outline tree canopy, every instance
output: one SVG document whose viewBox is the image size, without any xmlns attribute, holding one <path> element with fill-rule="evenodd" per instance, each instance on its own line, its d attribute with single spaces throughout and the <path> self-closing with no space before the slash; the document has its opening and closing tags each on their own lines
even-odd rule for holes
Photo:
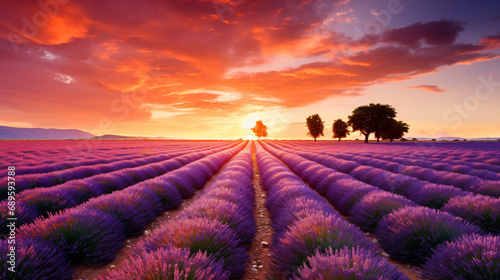
<svg viewBox="0 0 500 280">
<path fill-rule="evenodd" d="M 267 126 L 263 124 L 264 123 L 260 120 L 258 121 L 257 121 L 255 126 L 252 128 L 251 129 L 255 134 L 258 137 L 259 141 L 261 137 L 265 137 L 268 136 L 267 130 Z"/>
<path fill-rule="evenodd" d="M 338 120 L 335 120 L 332 126 L 333 135 L 332 138 L 338 138 L 340 143 L 341 139 L 342 138 L 346 138 L 350 133 L 348 128 L 348 124 L 341 119 L 336 119 Z"/>
<path fill-rule="evenodd" d="M 396 111 L 393 107 L 388 104 L 371 103 L 368 105 L 358 107 L 353 111 L 352 115 L 348 116 L 348 120 L 347 124 L 352 127 L 352 131 L 358 131 L 365 136 L 365 143 L 367 143 L 370 134 L 374 132 L 378 142 L 380 137 L 383 130 L 396 115 Z"/>
<path fill-rule="evenodd" d="M 388 125 L 382 130 L 381 135 L 382 139 L 387 139 L 391 141 L 392 143 L 394 139 L 399 139 L 403 137 L 405 132 L 406 134 L 409 130 L 409 125 L 405 123 L 402 121 L 398 121 L 394 119 L 391 119 Z"/>
<path fill-rule="evenodd" d="M 324 128 L 324 122 L 323 122 L 318 114 L 315 114 L 315 115 L 308 116 L 306 120 L 307 126 L 309 131 L 307 135 L 313 137 L 316 143 L 316 139 L 320 136 L 324 136 L 323 132 Z"/>
</svg>

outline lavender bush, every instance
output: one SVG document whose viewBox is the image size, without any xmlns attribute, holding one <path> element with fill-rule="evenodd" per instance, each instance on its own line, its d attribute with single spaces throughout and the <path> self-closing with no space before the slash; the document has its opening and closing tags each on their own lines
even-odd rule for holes
<svg viewBox="0 0 500 280">
<path fill-rule="evenodd" d="M 425 207 L 404 207 L 388 215 L 380 221 L 375 231 L 380 246 L 393 257 L 401 261 L 419 264 L 423 263 L 435 247 L 444 242 L 453 240 L 465 234 L 480 233 L 482 232 L 480 228 L 467 222 L 462 219 L 445 212 L 441 212 Z"/>
<path fill-rule="evenodd" d="M 137 253 L 141 254 L 155 251 L 163 247 L 171 245 L 180 248 L 185 248 L 190 250 L 191 254 L 195 254 L 200 251 L 205 253 L 212 258 L 223 263 L 225 269 L 230 272 L 230 276 L 236 278 L 243 276 L 248 258 L 244 248 L 238 246 L 239 240 L 234 232 L 227 226 L 218 221 L 205 218 L 196 218 L 168 223 L 154 231 L 138 245 Z"/>
<path fill-rule="evenodd" d="M 300 266 L 304 265 L 308 265 L 308 257 L 314 254 L 318 251 L 323 253 L 329 248 L 338 249 L 346 246 L 350 248 L 358 245 L 371 251 L 376 254 L 378 251 L 359 229 L 338 217 L 330 216 L 325 217 L 321 214 L 316 214 L 298 221 L 273 245 L 272 252 L 273 261 L 272 270 L 272 274 L 276 279 L 287 278 L 295 274 Z"/>
<path fill-rule="evenodd" d="M 297 275 L 292 279 L 299 280 L 309 280 L 328 279 L 332 280 L 357 279 L 380 279 L 403 280 L 410 280 L 407 276 L 400 272 L 397 267 L 390 264 L 385 258 L 373 255 L 372 251 L 358 247 L 354 248 L 343 248 L 339 250 L 333 250 L 329 248 L 323 253 L 317 252 L 314 256 L 308 257 L 309 266 L 305 265 L 299 268 Z"/>
<path fill-rule="evenodd" d="M 119 270 L 109 271 L 105 277 L 98 277 L 102 280 L 116 280 L 131 279 L 154 280 L 162 279 L 185 280 L 195 280 L 199 279 L 214 280 L 222 280 L 229 279 L 228 274 L 223 268 L 222 263 L 218 262 L 201 252 L 191 255 L 189 250 L 169 246 L 150 253 L 144 253 L 138 257 L 132 258 L 124 262 L 123 266 Z"/>
<path fill-rule="evenodd" d="M 416 206 L 416 204 L 409 200 L 401 196 L 386 192 L 371 192 L 365 196 L 356 204 L 350 212 L 350 216 L 349 221 L 355 224 L 364 231 L 369 232 L 373 232 L 382 218 L 400 208 L 407 206 Z"/>
<path fill-rule="evenodd" d="M 470 195 L 463 197 L 456 197 L 451 199 L 442 209 L 443 210 L 477 225 L 487 232 L 497 235 L 500 234 L 500 199 L 493 198 L 481 195 Z"/>
<path fill-rule="evenodd" d="M 420 205 L 436 209 L 439 209 L 453 197 L 463 197 L 469 193 L 455 187 L 446 185 L 440 185 L 429 183 L 427 183 L 414 190 L 409 196 L 411 200 Z"/>
<path fill-rule="evenodd" d="M 53 244 L 38 240 L 24 239 L 17 239 L 15 244 L 8 244 L 7 240 L 0 240 L 0 278 L 6 280 L 34 279 L 41 280 L 71 280 L 73 277 L 73 272 L 70 265 L 70 261 L 66 257 L 63 251 Z M 7 262 L 11 259 L 7 254 L 11 254 L 10 246 L 15 246 L 15 273 L 7 269 L 12 266 Z"/>
<path fill-rule="evenodd" d="M 85 209 L 70 209 L 58 215 L 52 215 L 45 219 L 37 219 L 34 223 L 22 226 L 19 230 L 17 236 L 19 238 L 30 238 L 49 242 L 58 247 L 63 249 L 67 257 L 74 263 L 95 264 L 104 264 L 114 259 L 115 255 L 123 244 L 125 238 L 124 227 L 122 223 L 116 218 L 101 211 Z"/>
<path fill-rule="evenodd" d="M 205 199 L 199 199 L 196 203 L 191 205 L 179 214 L 177 219 L 181 221 L 182 220 L 198 218 L 206 218 L 220 221 L 221 223 L 229 226 L 240 240 L 241 244 L 250 244 L 256 232 L 253 214 L 241 209 L 239 205 L 235 203 L 217 199 L 203 198 Z"/>
<path fill-rule="evenodd" d="M 424 266 L 423 276 L 428 279 L 443 280 L 468 279 L 482 279 L 486 280 L 493 279 L 500 279 L 500 237 L 496 236 L 482 236 L 474 234 L 472 235 L 466 235 L 452 242 L 447 242 L 438 246 L 431 257 L 427 261 Z"/>
</svg>

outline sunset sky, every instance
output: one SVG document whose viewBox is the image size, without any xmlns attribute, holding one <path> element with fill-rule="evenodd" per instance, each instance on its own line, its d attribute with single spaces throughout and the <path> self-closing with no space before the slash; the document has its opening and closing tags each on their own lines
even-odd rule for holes
<svg viewBox="0 0 500 280">
<path fill-rule="evenodd" d="M 67 0 L 18 0 L 3 2 L 0 11 L 0 125 L 19 127 L 76 128 L 98 135 L 110 134 L 191 138 L 249 138 L 252 134 L 250 129 L 259 119 L 269 126 L 269 138 L 306 138 L 305 118 L 317 112 L 325 122 L 325 139 L 332 139 L 331 125 L 336 118 L 345 119 L 357 107 L 371 102 L 389 103 L 398 111 L 397 119 L 410 123 L 410 137 L 500 137 L 500 1 L 428 0 L 379 0 L 375 1 L 347 0 L 200 0 L 196 1 L 164 0 L 127 1 Z M 360 138 L 359 133 L 353 133 L 349 139 Z"/>
</svg>

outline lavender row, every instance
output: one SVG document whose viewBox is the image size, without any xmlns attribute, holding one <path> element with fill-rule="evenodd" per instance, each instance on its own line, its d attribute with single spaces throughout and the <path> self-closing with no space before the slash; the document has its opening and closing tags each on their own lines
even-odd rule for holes
<svg viewBox="0 0 500 280">
<path fill-rule="evenodd" d="M 346 175 L 328 167 L 327 163 L 323 165 L 300 156 L 278 150 L 266 144 L 267 149 L 289 166 L 292 170 L 324 196 L 343 213 L 351 215 L 351 221 L 366 231 L 373 231 L 378 222 L 384 215 L 401 207 L 419 205 L 437 209 L 441 209 L 478 226 L 487 232 L 493 234 L 500 234 L 500 199 L 474 194 L 449 186 L 426 183 L 414 178 L 401 175 L 397 175 L 382 171 L 376 176 L 372 176 L 376 169 L 372 167 L 358 166 Z"/>
<path fill-rule="evenodd" d="M 112 163 L 118 161 L 123 162 L 128 161 L 131 163 L 138 159 L 150 158 L 152 156 L 146 156 L 143 154 L 135 154 L 131 155 L 127 153 L 127 155 L 117 154 L 112 152 L 108 155 L 105 155 L 98 158 L 92 158 L 78 159 L 74 161 L 69 161 L 65 158 L 64 158 L 59 154 L 53 156 L 54 160 L 50 163 L 38 164 L 34 166 L 16 165 L 16 174 L 18 175 L 35 174 L 52 172 L 65 170 L 76 167 L 99 165 L 105 168 L 104 164 Z M 163 151 L 155 153 L 155 157 L 162 154 L 168 154 L 174 152 L 189 152 L 208 148 L 206 147 L 196 147 L 194 150 L 193 147 L 176 147 L 174 151 L 165 152 Z M 211 147 L 215 149 L 215 145 Z"/>
<path fill-rule="evenodd" d="M 218 148 L 192 153 L 167 160 L 162 162 L 149 164 L 145 166 L 133 168 L 124 169 L 104 174 L 94 176 L 81 180 L 75 180 L 56 186 L 48 188 L 39 188 L 27 190 L 16 196 L 16 222 L 17 226 L 32 222 L 36 218 L 40 216 L 46 217 L 50 214 L 64 209 L 76 206 L 94 197 L 97 197 L 117 190 L 121 190 L 141 181 L 153 178 L 179 168 L 189 163 L 225 149 L 226 148 Z M 0 236 L 5 236 L 10 230 L 4 225 L 8 224 L 8 202 L 4 201 L 0 203 L 0 214 L 2 218 L 0 222 Z M 178 178 L 170 173 L 169 180 L 179 185 L 179 183 L 188 180 L 185 178 Z M 193 171 L 203 183 L 204 176 L 200 173 L 205 169 L 203 169 Z M 194 190 L 187 190 L 184 192 L 191 192 Z M 165 175 L 160 178 L 164 179 Z"/>
<path fill-rule="evenodd" d="M 82 161 L 82 155 L 78 152 L 85 152 L 85 160 L 99 160 L 111 157 L 122 157 L 139 156 L 144 155 L 144 145 L 134 146 L 125 148 L 116 146 L 117 142 L 109 142 L 99 141 L 99 145 L 105 145 L 100 148 L 90 144 L 93 152 L 89 153 L 86 146 L 77 142 L 70 144 L 66 144 L 63 149 L 64 141 L 46 141 L 51 143 L 51 147 L 61 147 L 57 149 L 48 150 L 42 145 L 37 145 L 38 141 L 27 141 L 25 142 L 15 142 L 18 144 L 14 146 L 4 143 L 6 152 L 3 155 L 2 159 L 6 164 L 0 164 L 0 168 L 6 167 L 7 163 L 11 165 L 14 164 L 20 169 L 28 168 L 43 164 L 52 164 L 60 162 L 62 155 L 64 155 L 65 161 L 72 164 Z M 155 152 L 165 150 L 165 148 L 175 147 L 179 145 L 166 145 L 156 146 L 148 145 L 148 150 Z M 11 150 L 22 149 L 24 143 L 24 148 L 30 149 L 16 152 Z M 114 145 L 110 148 L 106 148 L 112 145 Z"/>
<path fill-rule="evenodd" d="M 33 189 L 41 187 L 49 187 L 64 183 L 69 181 L 93 176 L 99 174 L 111 172 L 127 168 L 131 168 L 163 161 L 186 154 L 185 150 L 179 152 L 172 152 L 162 155 L 153 156 L 148 158 L 143 158 L 134 160 L 113 162 L 109 164 L 103 164 L 92 166 L 83 166 L 60 171 L 56 171 L 42 174 L 31 174 L 16 176 L 16 194 L 28 189 Z M 0 180 L 0 199 L 6 199 L 8 195 L 7 178 L 5 177 Z M 222 147 L 217 149 L 222 149 L 236 145 L 235 143 Z M 199 151 L 198 149 L 193 151 Z"/>
<path fill-rule="evenodd" d="M 473 167 L 462 164 L 456 165 L 452 165 L 448 163 L 438 162 L 432 162 L 427 159 L 409 160 L 411 159 L 400 158 L 396 156 L 387 156 L 376 158 L 372 156 L 357 155 L 351 153 L 351 155 L 336 153 L 334 157 L 355 161 L 362 164 L 377 166 L 386 166 L 390 163 L 392 163 L 391 169 L 396 170 L 402 170 L 408 166 L 413 166 L 419 168 L 425 168 L 431 170 L 449 172 L 455 175 L 460 174 L 468 175 L 486 180 L 500 180 L 500 176 L 497 171 L 478 170 Z M 399 165 L 394 165 L 395 162 Z M 498 167 L 499 171 L 500 167 Z"/>
<path fill-rule="evenodd" d="M 157 279 L 173 279 L 176 274 L 178 278 L 174 279 L 236 279 L 244 276 L 248 256 L 245 251 L 255 235 L 254 201 L 255 193 L 252 182 L 253 172 L 251 162 L 251 144 L 245 149 L 232 159 L 223 170 L 205 190 L 197 200 L 178 214 L 175 220 L 170 221 L 156 229 L 138 245 L 134 255 L 119 270 L 109 271 L 106 276 L 99 279 L 145 279 L 146 275 L 157 275 Z"/>
<path fill-rule="evenodd" d="M 197 174 L 191 175 L 193 171 L 204 166 L 209 173 L 205 176 L 207 180 L 221 168 L 226 161 L 243 148 L 243 143 L 235 147 L 208 156 L 205 160 L 191 163 L 167 175 L 135 185 L 127 189 L 93 199 L 78 207 L 69 209 L 44 219 L 37 219 L 34 223 L 22 226 L 17 233 L 17 238 L 21 245 L 20 253 L 16 254 L 17 266 L 15 275 L 9 273 L 7 279 L 72 279 L 71 265 L 76 264 L 103 265 L 113 260 L 123 245 L 125 238 L 142 232 L 146 224 L 152 221 L 165 210 L 178 207 L 182 201 L 183 192 L 189 189 L 194 189 L 199 185 L 199 181 L 194 179 Z M 165 178 L 169 176 L 179 178 L 192 178 L 181 183 L 173 183 Z M 3 261 L 3 269 L 2 273 L 6 272 L 7 262 Z M 7 256 L 7 252 L 1 251 L 2 258 Z M 5 248 L 6 241 L 2 241 L 1 249 Z"/>
<path fill-rule="evenodd" d="M 270 212 L 274 233 L 271 247 L 272 265 L 271 279 L 334 279 L 354 276 L 358 279 L 378 278 L 391 279 L 409 279 L 395 267 L 389 264 L 387 260 L 377 255 L 379 251 L 365 236 L 359 229 L 345 221 L 341 217 L 327 201 L 312 190 L 298 177 L 291 172 L 288 168 L 258 145 L 256 150 L 259 169 L 261 173 L 262 185 L 267 194 L 266 206 Z"/>
<path fill-rule="evenodd" d="M 495 181 L 485 180 L 469 175 L 459 175 L 449 172 L 438 171 L 421 167 L 411 166 L 402 166 L 396 163 L 385 161 L 375 160 L 363 161 L 367 166 L 363 166 L 362 164 L 352 160 L 340 159 L 329 155 L 304 152 L 293 150 L 280 146 L 280 148 L 321 164 L 342 172 L 352 174 L 357 173 L 367 178 L 361 180 L 375 180 L 388 181 L 396 184 L 403 183 L 402 187 L 406 187 L 406 178 L 401 180 L 395 175 L 404 175 L 432 183 L 444 185 L 450 185 L 473 193 L 486 195 L 498 198 L 500 197 L 500 181 Z M 367 171 L 373 172 L 370 175 L 366 174 Z M 371 166 L 377 168 L 372 170 Z"/>
<path fill-rule="evenodd" d="M 441 160 L 445 158 L 447 161 L 452 160 L 457 160 L 464 163 L 474 163 L 485 164 L 491 166 L 500 166 L 500 143 L 460 143 L 462 147 L 454 147 L 449 145 L 452 143 L 407 143 L 375 144 L 377 149 L 373 149 L 373 145 L 368 145 L 345 143 L 342 145 L 330 144 L 332 143 L 319 145 L 315 143 L 297 143 L 287 141 L 287 146 L 291 146 L 303 149 L 312 149 L 317 150 L 319 146 L 322 151 L 337 152 L 342 152 L 353 149 L 358 153 L 363 153 L 371 155 L 390 155 L 395 154 L 409 158 L 418 157 L 423 157 Z"/>
<path fill-rule="evenodd" d="M 394 258 L 402 261 L 423 264 L 426 269 L 424 274 L 431 279 L 454 279 L 458 276 L 463 275 L 465 279 L 497 279 L 495 278 L 481 278 L 483 274 L 489 276 L 498 275 L 498 265 L 500 258 L 500 250 L 498 237 L 489 236 L 481 237 L 473 234 L 483 233 L 480 228 L 450 214 L 419 206 L 401 196 L 374 189 L 367 185 L 357 185 L 351 180 L 333 170 L 322 167 L 311 169 L 296 161 L 292 167 L 314 187 L 319 191 L 323 190 L 329 201 L 339 209 L 350 215 L 349 221 L 370 232 L 375 232 L 380 246 Z M 316 178 L 325 175 L 325 171 L 332 172 L 333 177 L 337 177 L 329 187 L 320 186 L 322 181 Z M 458 203 L 467 204 L 460 196 L 449 203 Z M 457 258 L 453 254 L 454 249 L 462 254 Z M 472 243 L 476 246 L 464 247 L 464 243 Z M 280 158 L 285 162 L 294 162 L 284 157 Z M 471 259 L 478 264 L 470 265 Z M 482 196 L 471 196 L 471 198 L 477 198 Z M 498 217 L 498 213 L 492 213 Z"/>
<path fill-rule="evenodd" d="M 449 159 L 446 155 L 442 155 L 437 158 L 432 157 L 427 154 L 419 156 L 411 155 L 405 157 L 400 154 L 390 153 L 390 155 L 385 154 L 355 153 L 348 153 L 354 156 L 362 156 L 397 162 L 406 165 L 413 165 L 425 167 L 437 170 L 443 170 L 458 173 L 463 173 L 468 174 L 486 179 L 494 179 L 498 180 L 498 177 L 495 177 L 500 170 L 500 166 L 491 164 L 472 162 L 468 162 L 464 160 Z M 413 158 L 418 157 L 418 160 Z"/>
</svg>

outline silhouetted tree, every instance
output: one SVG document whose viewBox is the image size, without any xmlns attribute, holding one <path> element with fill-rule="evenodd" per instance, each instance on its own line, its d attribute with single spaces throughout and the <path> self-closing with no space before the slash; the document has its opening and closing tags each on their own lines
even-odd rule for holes
<svg viewBox="0 0 500 280">
<path fill-rule="evenodd" d="M 347 124 L 352 127 L 352 131 L 358 131 L 365 136 L 365 143 L 368 143 L 368 138 L 371 133 L 374 133 L 378 143 L 381 136 L 381 133 L 391 120 L 396 116 L 396 112 L 394 108 L 388 104 L 372 103 L 368 105 L 358 107 L 353 111 L 352 115 L 348 116 L 348 120 Z"/>
<path fill-rule="evenodd" d="M 345 122 L 341 119 L 336 119 L 338 120 L 335 120 L 332 126 L 333 135 L 332 138 L 338 138 L 340 143 L 341 139 L 341 138 L 345 138 L 350 134 L 347 123 Z"/>
<path fill-rule="evenodd" d="M 265 137 L 268 136 L 267 130 L 267 126 L 262 123 L 260 120 L 256 122 L 256 126 L 250 129 L 255 133 L 255 134 L 258 138 L 259 141 L 261 137 Z"/>
<path fill-rule="evenodd" d="M 401 121 L 398 121 L 394 119 L 391 119 L 388 124 L 383 130 L 381 134 L 382 139 L 387 139 L 391 141 L 392 143 L 394 139 L 399 139 L 403 137 L 405 133 L 409 132 L 409 125 Z"/>
<path fill-rule="evenodd" d="M 309 131 L 307 135 L 313 137 L 315 142 L 316 142 L 316 138 L 320 136 L 324 136 L 323 132 L 324 128 L 323 122 L 318 114 L 314 114 L 316 115 L 309 116 L 306 120 L 307 126 Z"/>
</svg>

